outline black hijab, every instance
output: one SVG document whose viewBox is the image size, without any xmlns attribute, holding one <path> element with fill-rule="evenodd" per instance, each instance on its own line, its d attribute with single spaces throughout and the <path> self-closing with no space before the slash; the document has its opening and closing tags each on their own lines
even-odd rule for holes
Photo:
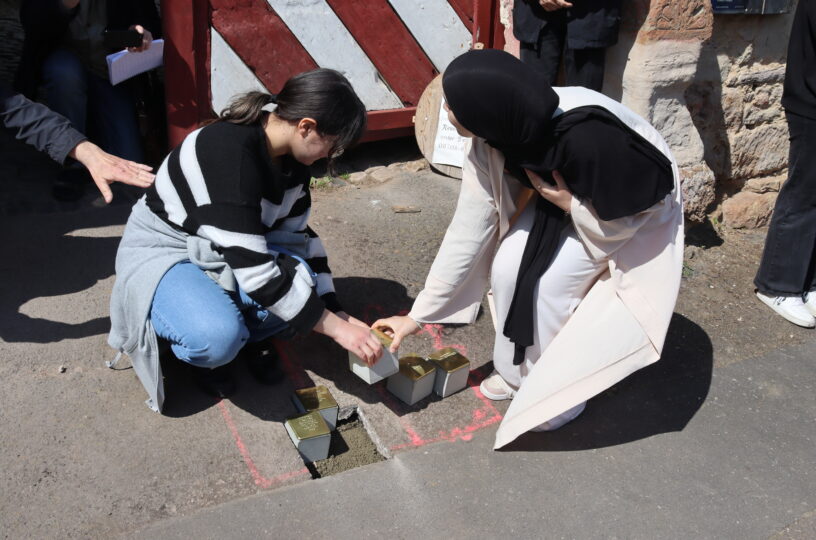
<svg viewBox="0 0 816 540">
<path fill-rule="evenodd" d="M 496 50 L 482 50 L 465 53 L 450 63 L 443 76 L 443 90 L 448 106 L 464 127 L 504 154 L 508 172 L 529 189 L 532 185 L 523 169 L 530 169 L 546 180 L 552 180 L 552 170 L 559 170 L 574 196 L 591 203 L 600 219 L 607 220 L 633 215 L 650 207 L 672 191 L 674 184 L 670 160 L 658 150 L 609 111 L 599 106 L 579 107 L 557 116 L 559 98 L 543 76 L 508 53 Z M 553 261 L 563 228 L 569 223 L 564 212 L 542 197 L 537 197 L 534 223 L 523 252 L 515 289 L 503 332 L 515 344 L 514 365 L 524 361 L 524 350 L 533 343 L 533 317 L 535 284 Z"/>
</svg>

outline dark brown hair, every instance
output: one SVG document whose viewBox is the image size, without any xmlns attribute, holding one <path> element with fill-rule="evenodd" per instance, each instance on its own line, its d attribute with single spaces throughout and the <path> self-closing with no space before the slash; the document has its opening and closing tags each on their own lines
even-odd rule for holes
<svg viewBox="0 0 816 540">
<path fill-rule="evenodd" d="M 251 92 L 237 96 L 221 114 L 219 119 L 238 124 L 251 124 L 260 122 L 268 112 L 262 108 L 269 103 L 277 103 L 277 108 L 274 114 L 280 118 L 291 122 L 298 122 L 304 118 L 313 118 L 316 122 L 316 129 L 319 135 L 337 137 L 329 155 L 329 162 L 344 150 L 352 145 L 363 135 L 366 125 L 366 109 L 349 82 L 343 75 L 336 71 L 328 69 L 317 69 L 296 75 L 287 80 L 279 94 L 275 95 L 262 92 Z"/>
</svg>

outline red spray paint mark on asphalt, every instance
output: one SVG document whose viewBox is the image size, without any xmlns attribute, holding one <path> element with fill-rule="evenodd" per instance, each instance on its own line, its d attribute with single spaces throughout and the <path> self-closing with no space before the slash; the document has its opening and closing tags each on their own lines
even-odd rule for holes
<svg viewBox="0 0 816 540">
<path fill-rule="evenodd" d="M 482 407 L 472 409 L 472 422 L 464 427 L 456 427 L 448 431 L 440 431 L 438 436 L 428 439 L 423 438 L 414 427 L 408 418 L 399 415 L 398 419 L 410 442 L 392 446 L 390 450 L 399 450 L 405 448 L 418 448 L 435 442 L 446 441 L 452 442 L 458 440 L 468 441 L 472 439 L 473 433 L 501 421 L 503 416 L 481 392 L 479 388 L 482 379 L 477 372 L 473 371 L 468 376 L 468 387 L 482 403 Z M 241 437 L 225 402 L 220 399 L 218 406 L 235 442 L 237 448 L 249 470 L 255 484 L 264 489 L 279 485 L 287 480 L 309 473 L 306 467 L 270 478 L 264 477 L 256 467 Z M 287 376 L 297 387 L 305 387 L 309 382 L 304 372 L 296 367 L 289 356 L 287 347 L 276 347 L 281 361 L 281 365 Z M 443 326 L 438 324 L 425 324 L 419 334 L 427 334 L 433 339 L 433 346 L 436 350 L 451 347 L 459 351 L 463 356 L 467 356 L 467 348 L 460 344 L 445 345 L 442 333 Z M 377 390 L 385 404 L 393 410 L 397 410 L 402 406 L 390 392 L 382 385 L 377 385 Z M 364 308 L 364 320 L 370 324 L 387 312 L 379 305 L 369 305 Z M 400 316 L 408 313 L 401 311 Z"/>
<path fill-rule="evenodd" d="M 473 433 L 501 421 L 503 416 L 481 392 L 479 388 L 482 379 L 478 376 L 477 372 L 470 372 L 468 379 L 468 385 L 473 393 L 483 404 L 481 408 L 474 408 L 472 412 L 472 422 L 463 428 L 457 427 L 447 432 L 441 430 L 436 438 L 424 439 L 412 428 L 406 431 L 410 439 L 409 443 L 392 446 L 390 450 L 397 450 L 408 447 L 419 447 L 436 442 L 461 440 L 468 441 L 472 439 Z M 443 326 L 438 324 L 425 324 L 419 334 L 427 334 L 432 338 L 434 349 L 439 350 L 449 346 L 459 351 L 462 355 L 467 357 L 467 348 L 462 344 L 445 345 L 442 333 Z M 401 418 L 404 429 L 408 419 Z"/>
<path fill-rule="evenodd" d="M 221 412 L 225 422 L 231 433 L 244 462 L 249 470 L 255 484 L 264 489 L 279 485 L 287 480 L 309 473 L 308 469 L 304 466 L 302 469 L 285 473 L 269 478 L 263 476 L 257 468 L 246 447 L 240 435 L 226 403 L 224 400 L 219 400 L 217 405 Z"/>
<path fill-rule="evenodd" d="M 262 475 L 258 469 L 239 433 L 226 402 L 219 400 L 218 405 L 226 424 L 232 435 L 237 448 L 252 477 L 255 484 L 260 487 L 266 489 L 279 485 L 287 480 L 310 473 L 306 467 L 269 478 Z M 286 347 L 276 347 L 281 363 L 282 368 L 288 377 L 297 387 L 307 387 L 308 381 L 303 371 L 296 368 L 287 352 Z"/>
</svg>

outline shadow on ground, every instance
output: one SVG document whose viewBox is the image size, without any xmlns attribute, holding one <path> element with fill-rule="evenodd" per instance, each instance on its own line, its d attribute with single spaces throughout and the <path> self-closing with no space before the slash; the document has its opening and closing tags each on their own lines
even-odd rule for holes
<svg viewBox="0 0 816 540">
<path fill-rule="evenodd" d="M 15 254 L 0 261 L 0 272 L 7 284 L 0 293 L 0 338 L 7 342 L 52 343 L 67 339 L 75 339 L 106 333 L 110 327 L 108 317 L 99 317 L 80 323 L 74 324 L 33 317 L 21 312 L 21 306 L 34 299 L 66 295 L 86 290 L 114 273 L 114 263 L 119 237 L 71 236 L 70 231 L 96 228 L 125 223 L 129 209 L 123 206 L 60 216 L 56 219 L 46 215 L 8 221 L 2 218 L 2 240 L 7 254 Z"/>
<path fill-rule="evenodd" d="M 388 393 L 383 384 L 369 386 L 349 371 L 347 352 L 329 338 L 314 332 L 285 342 L 280 340 L 276 343 L 282 370 L 286 376 L 281 382 L 273 386 L 260 384 L 250 375 L 243 359 L 239 358 L 232 362 L 228 368 L 237 383 L 238 391 L 228 399 L 236 406 L 264 421 L 283 421 L 294 413 L 290 397 L 295 389 L 317 385 L 306 370 L 334 382 L 337 388 L 368 403 L 385 403 L 398 417 L 425 407 L 435 400 L 424 400 L 414 406 L 405 405 Z M 397 282 L 375 278 L 350 277 L 334 279 L 340 302 L 348 312 L 357 315 L 370 324 L 380 317 L 407 310 L 414 300 L 407 296 L 405 287 Z M 217 401 L 201 392 L 192 381 L 189 367 L 166 352 L 162 357 L 162 367 L 165 383 L 165 403 L 163 414 L 169 417 L 185 417 L 213 407 Z"/>
<path fill-rule="evenodd" d="M 608 447 L 643 439 L 657 434 L 682 431 L 701 407 L 709 391 L 712 376 L 713 352 L 710 339 L 700 326 L 681 315 L 675 314 L 672 320 L 661 360 L 627 378 L 588 402 L 585 412 L 573 422 L 556 431 L 547 433 L 527 433 L 505 447 L 502 451 L 569 451 Z"/>
<path fill-rule="evenodd" d="M 313 333 L 282 344 L 284 370 L 295 388 L 311 386 L 315 384 L 307 371 L 334 382 L 338 389 L 357 398 L 366 403 L 383 403 L 398 417 L 428 406 L 433 400 L 424 400 L 414 406 L 406 406 L 386 390 L 384 383 L 369 385 L 349 371 L 348 353 L 326 336 Z M 402 284 L 387 279 L 358 277 L 335 278 L 335 285 L 340 302 L 347 311 L 369 324 L 382 317 L 407 312 L 413 302 Z"/>
</svg>

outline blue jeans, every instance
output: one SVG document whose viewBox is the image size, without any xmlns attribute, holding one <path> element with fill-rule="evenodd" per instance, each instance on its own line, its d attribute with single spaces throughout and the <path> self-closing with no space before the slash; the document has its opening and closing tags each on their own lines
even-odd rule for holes
<svg viewBox="0 0 816 540">
<path fill-rule="evenodd" d="M 285 339 L 294 336 L 294 330 L 284 321 L 271 313 L 253 300 L 243 290 L 233 293 L 226 291 L 197 266 L 185 260 L 173 266 L 161 279 L 154 296 L 150 314 L 150 318 L 156 334 L 170 342 L 171 348 L 177 358 L 197 367 L 214 368 L 230 363 L 246 343 L 260 341 L 273 335 Z"/>
<path fill-rule="evenodd" d="M 94 133 L 98 138 L 97 142 L 105 151 L 123 158 L 142 163 L 144 158 L 136 115 L 135 100 L 126 83 L 112 86 L 109 81 L 89 72 L 75 54 L 67 50 L 58 49 L 47 58 L 43 66 L 43 74 L 48 102 L 51 109 L 65 116 L 79 132 L 88 134 L 89 120 Z"/>
</svg>

